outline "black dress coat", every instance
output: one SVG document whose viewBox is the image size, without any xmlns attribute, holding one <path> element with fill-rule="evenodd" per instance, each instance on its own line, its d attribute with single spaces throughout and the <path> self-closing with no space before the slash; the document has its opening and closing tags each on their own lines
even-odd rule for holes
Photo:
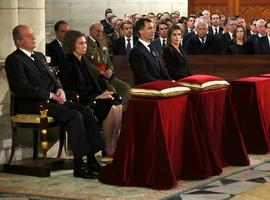
<svg viewBox="0 0 270 200">
<path fill-rule="evenodd" d="M 180 52 L 174 47 L 171 45 L 170 45 L 163 50 L 163 57 L 169 76 L 174 80 L 178 80 L 184 77 L 191 75 L 192 74 L 188 71 L 187 62 L 184 51 L 180 48 L 179 47 Z"/>
<path fill-rule="evenodd" d="M 153 49 L 153 53 L 151 54 L 149 50 L 148 50 L 139 40 L 131 51 L 129 57 L 129 64 L 131 67 L 133 74 L 134 79 L 134 83 L 135 85 L 153 81 L 160 80 L 168 80 L 170 79 L 168 75 L 161 66 L 160 59 L 157 52 Z"/>
</svg>

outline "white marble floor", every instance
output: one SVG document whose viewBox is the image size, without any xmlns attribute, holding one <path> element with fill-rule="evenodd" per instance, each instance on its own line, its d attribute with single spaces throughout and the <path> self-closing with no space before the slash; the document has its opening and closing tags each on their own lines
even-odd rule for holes
<svg viewBox="0 0 270 200">
<path fill-rule="evenodd" d="M 226 200 L 231 198 L 239 194 L 248 190 L 249 189 L 259 185 L 266 182 L 270 182 L 270 162 L 268 162 L 263 164 L 245 171 L 211 182 L 210 183 L 195 189 L 182 193 L 178 196 L 175 196 L 174 199 L 185 200 L 193 200 L 197 199 L 204 200 Z"/>
</svg>

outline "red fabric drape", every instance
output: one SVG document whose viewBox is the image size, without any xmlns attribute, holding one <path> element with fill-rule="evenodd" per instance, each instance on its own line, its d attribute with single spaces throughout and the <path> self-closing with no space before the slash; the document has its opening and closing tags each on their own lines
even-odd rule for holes
<svg viewBox="0 0 270 200">
<path fill-rule="evenodd" d="M 249 77 L 236 80 L 231 83 L 230 97 L 232 101 L 233 106 L 237 114 L 238 123 L 241 130 L 245 144 L 249 153 L 264 154 L 268 152 L 270 148 L 270 136 L 269 132 L 270 118 L 270 94 L 269 90 L 270 82 L 270 78 L 264 77 Z"/>
</svg>

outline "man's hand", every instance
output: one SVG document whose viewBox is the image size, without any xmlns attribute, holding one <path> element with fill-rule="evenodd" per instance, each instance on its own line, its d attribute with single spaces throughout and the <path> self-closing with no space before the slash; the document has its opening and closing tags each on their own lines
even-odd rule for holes
<svg viewBox="0 0 270 200">
<path fill-rule="evenodd" d="M 60 89 L 58 89 L 56 93 L 57 98 L 58 96 L 58 101 L 56 101 L 60 104 L 64 104 L 66 101 L 66 96 L 64 90 Z"/>
<path fill-rule="evenodd" d="M 66 97 L 64 91 L 62 89 L 58 89 L 56 93 L 50 93 L 51 100 L 52 99 L 56 101 L 60 104 L 64 104 L 66 101 Z"/>
</svg>

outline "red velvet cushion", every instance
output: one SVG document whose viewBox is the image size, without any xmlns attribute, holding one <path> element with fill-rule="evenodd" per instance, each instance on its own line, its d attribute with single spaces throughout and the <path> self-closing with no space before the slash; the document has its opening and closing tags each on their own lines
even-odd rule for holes
<svg viewBox="0 0 270 200">
<path fill-rule="evenodd" d="M 266 73 L 268 74 L 262 74 L 258 76 L 262 77 L 270 77 L 270 73 Z"/>
<path fill-rule="evenodd" d="M 179 83 L 185 86 L 189 87 L 193 90 L 207 90 L 216 89 L 224 87 L 226 87 L 230 84 L 228 82 L 221 78 L 216 76 L 208 75 L 192 75 L 194 76 L 189 76 L 181 79 L 177 81 Z"/>
<path fill-rule="evenodd" d="M 220 80 L 225 80 L 221 78 L 216 76 L 208 75 L 191 75 L 193 76 L 189 76 L 178 80 L 177 82 L 187 82 L 195 84 L 202 84 L 206 82 Z"/>
<path fill-rule="evenodd" d="M 148 82 L 143 84 L 137 85 L 133 88 L 131 88 L 129 93 L 132 95 L 136 96 L 147 97 L 162 97 L 177 96 L 188 92 L 191 90 L 187 87 L 184 87 L 175 82 L 170 81 L 166 80 L 161 80 L 163 81 L 158 81 Z"/>
</svg>

